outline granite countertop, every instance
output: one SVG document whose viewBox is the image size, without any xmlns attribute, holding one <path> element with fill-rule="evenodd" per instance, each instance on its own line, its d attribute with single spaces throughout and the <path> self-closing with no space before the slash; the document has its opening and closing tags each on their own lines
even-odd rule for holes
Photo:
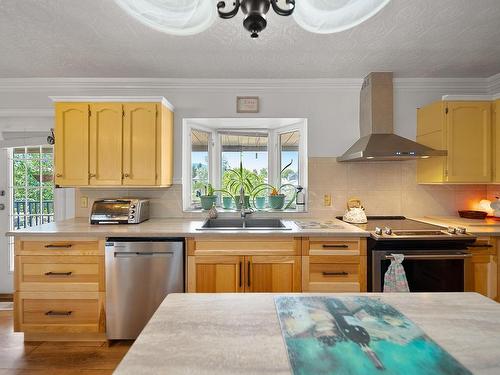
<svg viewBox="0 0 500 375">
<path fill-rule="evenodd" d="M 116 375 L 167 374 L 291 374 L 285 346 L 280 329 L 272 294 L 171 294 L 163 302 L 116 370 Z M 460 362 L 475 374 L 500 374 L 500 304 L 474 293 L 398 293 L 394 294 L 355 294 L 360 295 L 377 296 L 403 313 Z"/>
<path fill-rule="evenodd" d="M 469 233 L 478 236 L 500 236 L 500 221 L 492 218 L 487 218 L 483 220 L 471 219 L 467 219 L 456 216 L 426 216 L 422 217 L 411 218 L 413 219 L 431 224 L 443 226 L 452 226 L 456 227 L 458 226 L 465 227 Z"/>
<path fill-rule="evenodd" d="M 6 232 L 6 235 L 27 237 L 32 236 L 58 235 L 65 236 L 91 237 L 95 238 L 104 237 L 187 237 L 193 236 L 200 237 L 221 236 L 219 235 L 232 236 L 250 235 L 255 236 L 331 236 L 354 237 L 368 237 L 370 233 L 336 219 L 328 220 L 330 227 L 317 229 L 303 229 L 291 220 L 282 220 L 290 230 L 211 230 L 203 231 L 197 230 L 202 224 L 203 220 L 181 219 L 151 219 L 139 224 L 121 225 L 90 225 L 88 219 L 77 218 L 62 221 L 58 221 L 17 231 Z M 304 220 L 300 221 L 313 221 L 312 219 Z"/>
</svg>

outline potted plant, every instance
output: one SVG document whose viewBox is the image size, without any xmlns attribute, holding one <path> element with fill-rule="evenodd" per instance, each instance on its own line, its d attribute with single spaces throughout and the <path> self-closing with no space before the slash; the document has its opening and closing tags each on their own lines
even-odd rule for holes
<svg viewBox="0 0 500 375">
<path fill-rule="evenodd" d="M 255 206 L 257 207 L 257 203 L 256 200 L 258 195 L 262 192 L 271 190 L 271 192 L 268 196 L 268 203 L 270 208 L 275 210 L 288 209 L 292 205 L 295 200 L 296 194 L 296 186 L 289 184 L 282 184 L 279 188 L 272 185 L 266 183 L 262 183 L 254 188 L 253 195 L 254 199 L 253 200 Z M 282 191 L 287 188 L 292 188 L 294 192 L 293 198 L 285 205 L 285 200 L 286 196 Z"/>
<path fill-rule="evenodd" d="M 232 209 L 233 207 L 234 198 L 233 195 L 226 191 L 225 190 L 222 196 L 222 205 L 223 209 Z"/>
<path fill-rule="evenodd" d="M 210 210 L 214 205 L 216 203 L 217 197 L 218 196 L 214 195 L 214 190 L 211 184 L 209 184 L 205 186 L 205 195 L 201 195 L 200 198 L 201 205 L 203 210 Z"/>
<path fill-rule="evenodd" d="M 250 207 L 250 200 L 251 194 L 254 189 L 254 181 L 259 180 L 259 177 L 254 173 L 248 170 L 243 168 L 242 162 L 240 162 L 240 167 L 236 169 L 231 169 L 226 172 L 228 180 L 225 185 L 225 189 L 232 195 L 237 209 L 241 209 L 240 198 L 240 192 L 243 187 L 245 194 L 244 201 L 245 205 L 245 209 Z"/>
</svg>

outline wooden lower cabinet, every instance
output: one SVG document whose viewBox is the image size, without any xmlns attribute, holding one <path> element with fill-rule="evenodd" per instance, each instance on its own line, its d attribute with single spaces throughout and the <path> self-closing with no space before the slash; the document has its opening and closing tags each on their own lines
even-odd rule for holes
<svg viewBox="0 0 500 375">
<path fill-rule="evenodd" d="M 244 291 L 243 281 L 244 281 L 243 271 L 244 263 L 244 256 L 193 256 L 188 258 L 188 274 L 192 276 L 188 278 L 188 292 L 211 293 L 231 293 Z"/>
<path fill-rule="evenodd" d="M 225 255 L 223 256 L 188 256 L 188 292 L 207 293 L 265 292 L 301 292 L 300 281 L 301 256 L 235 256 Z"/>
<path fill-rule="evenodd" d="M 301 256 L 248 256 L 246 260 L 247 269 L 245 275 L 245 292 L 268 292 L 272 293 L 279 292 L 301 292 Z"/>
<path fill-rule="evenodd" d="M 367 292 L 367 274 L 366 239 L 354 238 L 304 238 L 302 241 L 302 292 Z"/>
<path fill-rule="evenodd" d="M 15 242 L 15 259 L 14 328 L 15 332 L 24 332 L 26 341 L 66 340 L 70 341 L 87 340 L 105 340 L 105 299 L 104 240 L 90 239 L 38 238 L 26 237 L 28 238 L 17 238 Z"/>
<path fill-rule="evenodd" d="M 277 237 L 261 238 L 231 238 L 223 237 L 211 239 L 202 238 L 187 239 L 188 247 L 187 288 L 188 292 L 216 293 L 221 292 L 277 292 L 281 293 L 294 292 L 359 292 L 366 291 L 366 240 L 357 238 L 281 238 Z"/>
<path fill-rule="evenodd" d="M 497 253 L 498 249 L 496 238 L 482 238 L 480 237 L 473 246 L 468 249 L 472 253 L 472 257 L 466 261 L 465 268 L 465 290 L 476 292 L 495 300 L 500 301 L 500 297 L 498 292 L 499 286 L 499 282 L 498 257 Z"/>
</svg>

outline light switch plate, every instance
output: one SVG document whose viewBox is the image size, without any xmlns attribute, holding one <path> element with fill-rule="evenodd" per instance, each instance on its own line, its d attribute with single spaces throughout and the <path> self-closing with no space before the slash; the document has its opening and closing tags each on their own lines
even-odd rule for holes
<svg viewBox="0 0 500 375">
<path fill-rule="evenodd" d="M 83 196 L 81 197 L 80 198 L 80 204 L 81 208 L 88 208 L 88 197 L 84 196 Z"/>
<path fill-rule="evenodd" d="M 332 204 L 332 198 L 330 193 L 325 193 L 324 196 L 324 206 L 326 207 L 330 207 Z"/>
</svg>

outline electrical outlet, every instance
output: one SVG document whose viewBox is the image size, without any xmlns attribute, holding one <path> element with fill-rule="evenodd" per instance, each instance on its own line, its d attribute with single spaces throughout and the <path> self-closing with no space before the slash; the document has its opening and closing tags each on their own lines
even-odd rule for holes
<svg viewBox="0 0 500 375">
<path fill-rule="evenodd" d="M 81 208 L 88 208 L 88 197 L 84 196 L 83 196 L 81 197 L 80 198 L 80 204 Z"/>
<path fill-rule="evenodd" d="M 324 196 L 324 206 L 326 207 L 330 207 L 332 204 L 332 198 L 330 193 L 325 193 Z"/>
</svg>

